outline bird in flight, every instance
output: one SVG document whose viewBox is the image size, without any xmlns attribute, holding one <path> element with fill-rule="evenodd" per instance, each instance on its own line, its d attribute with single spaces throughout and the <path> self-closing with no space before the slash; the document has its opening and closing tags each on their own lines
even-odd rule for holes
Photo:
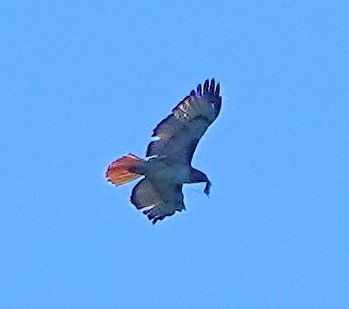
<svg viewBox="0 0 349 309">
<path fill-rule="evenodd" d="M 182 190 L 183 184 L 206 182 L 204 193 L 209 196 L 211 183 L 204 173 L 192 167 L 191 164 L 194 152 L 200 139 L 219 114 L 221 107 L 222 99 L 220 95 L 220 84 L 215 85 L 215 79 L 206 80 L 203 85 L 199 84 L 196 90 L 192 90 L 172 111 L 170 115 L 159 123 L 153 131 L 154 140 L 147 146 L 146 157 L 151 157 L 147 160 L 139 158 L 131 153 L 116 160 L 109 165 L 106 172 L 106 177 L 108 181 L 117 186 L 125 184 L 138 178 L 143 177 L 132 190 L 131 202 L 137 209 L 141 209 L 148 218 L 154 225 L 158 220 L 162 220 L 167 216 L 171 216 L 176 212 L 185 209 Z"/>
</svg>

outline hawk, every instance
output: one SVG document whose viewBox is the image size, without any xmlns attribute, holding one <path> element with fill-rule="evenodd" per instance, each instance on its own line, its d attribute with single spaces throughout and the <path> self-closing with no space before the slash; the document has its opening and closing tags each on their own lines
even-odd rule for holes
<svg viewBox="0 0 349 309">
<path fill-rule="evenodd" d="M 211 183 L 205 174 L 191 166 L 193 155 L 200 139 L 219 114 L 222 102 L 220 94 L 220 84 L 215 85 L 215 79 L 210 80 L 206 80 L 203 85 L 199 84 L 196 90 L 192 90 L 172 111 L 170 115 L 159 123 L 153 131 L 154 140 L 147 146 L 146 157 L 151 157 L 147 160 L 139 158 L 131 153 L 116 160 L 109 165 L 106 172 L 106 177 L 108 181 L 117 186 L 122 185 L 138 178 L 143 177 L 132 190 L 131 202 L 137 209 L 141 209 L 148 218 L 154 225 L 158 220 L 162 220 L 167 216 L 171 216 L 176 212 L 185 209 L 182 190 L 184 184 L 206 182 L 204 193 L 209 196 Z"/>
</svg>

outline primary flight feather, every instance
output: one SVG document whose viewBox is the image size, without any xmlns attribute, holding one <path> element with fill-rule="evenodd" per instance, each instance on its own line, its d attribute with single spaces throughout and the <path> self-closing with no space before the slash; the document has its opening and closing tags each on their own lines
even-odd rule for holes
<svg viewBox="0 0 349 309">
<path fill-rule="evenodd" d="M 143 160 L 132 154 L 127 155 L 116 160 L 109 165 L 106 174 L 107 180 L 118 186 L 129 182 L 140 177 L 145 176 L 132 190 L 131 201 L 137 208 L 142 210 L 153 223 L 172 215 L 177 211 L 182 211 L 185 207 L 183 200 L 182 188 L 184 183 L 191 183 L 206 182 L 204 192 L 209 195 L 211 183 L 205 174 L 191 166 L 192 157 L 200 139 L 211 124 L 217 117 L 221 108 L 222 99 L 220 95 L 220 84 L 215 85 L 215 81 L 213 78 L 210 83 L 207 79 L 203 85 L 199 84 L 196 91 L 192 90 L 172 111 L 170 115 L 159 123 L 153 131 L 153 137 L 158 138 L 148 144 L 146 157 L 151 157 L 147 160 Z"/>
</svg>

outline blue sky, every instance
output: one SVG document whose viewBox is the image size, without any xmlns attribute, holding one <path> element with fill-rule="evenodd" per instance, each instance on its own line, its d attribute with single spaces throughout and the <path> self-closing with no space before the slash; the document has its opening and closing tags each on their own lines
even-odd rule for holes
<svg viewBox="0 0 349 309">
<path fill-rule="evenodd" d="M 349 3 L 341 1 L 136 1 L 131 4 L 126 1 L 3 1 L 0 5 L 0 131 L 1 206 L 0 225 L 0 308 L 348 308 L 349 300 L 349 163 L 349 56 Z M 187 210 L 153 226 L 128 200 L 134 183 L 117 188 L 105 182 L 104 171 L 113 159 L 130 152 L 143 157 L 153 129 L 191 89 L 211 76 L 221 83 L 223 102 L 221 114 L 201 141 L 194 157 L 193 165 L 207 174 L 213 183 L 210 199 L 203 194 L 204 184 L 187 185 L 184 190 Z"/>
</svg>

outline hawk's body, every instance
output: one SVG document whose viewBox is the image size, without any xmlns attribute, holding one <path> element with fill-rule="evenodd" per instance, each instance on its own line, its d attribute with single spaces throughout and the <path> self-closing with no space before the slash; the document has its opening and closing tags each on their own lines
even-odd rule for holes
<svg viewBox="0 0 349 309">
<path fill-rule="evenodd" d="M 139 209 L 145 208 L 143 212 L 154 223 L 185 208 L 183 201 L 182 187 L 184 183 L 206 182 L 205 193 L 209 194 L 211 184 L 206 175 L 191 166 L 192 157 L 198 142 L 209 126 L 217 117 L 220 111 L 221 105 L 220 88 L 218 83 L 217 88 L 213 78 L 210 84 L 207 79 L 202 89 L 201 84 L 173 109 L 172 114 L 158 124 L 153 133 L 158 139 L 148 145 L 146 156 L 151 158 L 147 161 L 130 154 L 119 159 L 110 164 L 106 173 L 107 179 L 117 186 L 123 184 L 142 176 L 146 176 L 132 190 L 131 202 Z"/>
</svg>

